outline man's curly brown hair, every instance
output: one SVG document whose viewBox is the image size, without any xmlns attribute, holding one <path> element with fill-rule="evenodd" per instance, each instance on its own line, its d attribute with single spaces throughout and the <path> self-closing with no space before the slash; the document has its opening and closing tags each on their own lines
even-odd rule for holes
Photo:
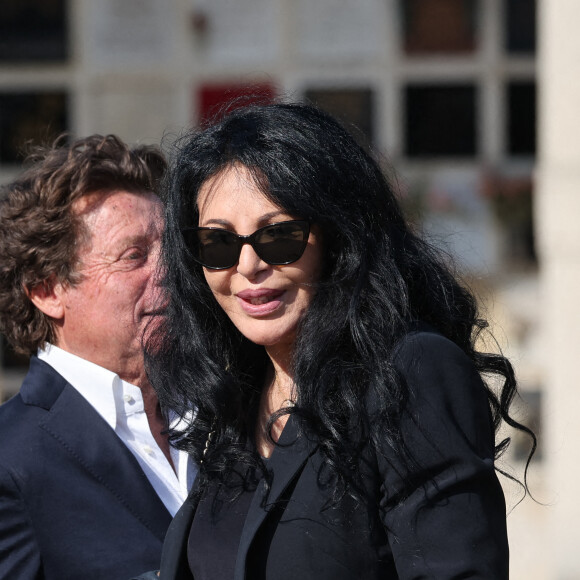
<svg viewBox="0 0 580 580">
<path fill-rule="evenodd" d="M 165 158 L 158 148 L 151 146 L 129 147 L 114 135 L 94 135 L 67 143 L 67 136 L 62 136 L 49 148 L 37 148 L 27 159 L 28 169 L 13 182 L 0 188 L 0 328 L 16 352 L 31 355 L 46 342 L 55 342 L 53 322 L 32 304 L 27 291 L 42 284 L 50 286 L 57 282 L 75 286 L 81 279 L 76 269 L 79 249 L 85 233 L 82 220 L 73 212 L 73 204 L 83 196 L 97 192 L 107 193 L 113 190 L 122 190 L 137 193 L 158 191 L 166 166 Z"/>
</svg>

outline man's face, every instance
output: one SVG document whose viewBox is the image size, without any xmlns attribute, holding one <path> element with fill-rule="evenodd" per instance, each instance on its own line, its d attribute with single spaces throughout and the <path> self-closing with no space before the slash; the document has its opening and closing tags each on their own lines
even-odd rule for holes
<svg viewBox="0 0 580 580">
<path fill-rule="evenodd" d="M 73 208 L 85 223 L 88 235 L 79 248 L 79 272 L 83 278 L 78 285 L 61 287 L 58 291 L 64 310 L 63 318 L 56 323 L 57 346 L 114 372 L 125 380 L 139 386 L 144 379 L 142 340 L 146 326 L 160 313 L 162 292 L 156 277 L 160 250 L 160 240 L 163 226 L 161 201 L 152 193 L 135 194 L 121 190 L 108 193 L 90 194 L 80 199 Z"/>
</svg>

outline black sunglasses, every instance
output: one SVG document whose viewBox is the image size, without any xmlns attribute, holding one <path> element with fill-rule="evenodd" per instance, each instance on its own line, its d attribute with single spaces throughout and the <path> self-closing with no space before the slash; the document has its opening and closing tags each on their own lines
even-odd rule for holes
<svg viewBox="0 0 580 580">
<path fill-rule="evenodd" d="M 305 220 L 291 220 L 272 224 L 262 227 L 250 235 L 240 235 L 228 230 L 212 227 L 193 227 L 182 230 L 182 234 L 194 260 L 209 269 L 219 270 L 231 268 L 238 262 L 243 245 L 250 244 L 261 260 L 271 265 L 284 265 L 292 263 L 300 259 L 307 245 L 310 229 L 310 223 Z"/>
</svg>

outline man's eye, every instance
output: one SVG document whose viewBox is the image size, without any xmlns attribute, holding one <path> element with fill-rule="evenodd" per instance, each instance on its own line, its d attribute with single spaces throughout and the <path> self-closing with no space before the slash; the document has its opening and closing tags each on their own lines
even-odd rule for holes
<svg viewBox="0 0 580 580">
<path fill-rule="evenodd" d="M 133 250 L 131 251 L 126 253 L 124 257 L 126 260 L 133 261 L 143 260 L 147 256 L 147 252 L 142 250 Z"/>
</svg>

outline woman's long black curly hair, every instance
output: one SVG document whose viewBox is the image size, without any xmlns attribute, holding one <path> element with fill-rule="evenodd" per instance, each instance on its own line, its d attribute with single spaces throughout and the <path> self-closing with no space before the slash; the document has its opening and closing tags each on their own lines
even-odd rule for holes
<svg viewBox="0 0 580 580">
<path fill-rule="evenodd" d="M 255 410 L 269 362 L 263 347 L 251 343 L 237 330 L 215 300 L 205 280 L 202 268 L 191 259 L 180 230 L 198 223 L 197 195 L 207 179 L 223 170 L 240 164 L 249 170 L 258 188 L 266 197 L 289 214 L 315 223 L 322 233 L 324 256 L 318 289 L 300 326 L 293 357 L 293 377 L 298 397 L 296 406 L 283 412 L 300 414 L 318 439 L 330 470 L 337 475 L 337 487 L 355 489 L 357 455 L 367 439 L 389 445 L 402 456 L 405 448 L 398 429 L 398 416 L 407 397 L 407 388 L 391 364 L 394 346 L 417 320 L 429 324 L 461 348 L 483 376 L 502 379 L 499 389 L 488 388 L 488 399 L 496 433 L 502 421 L 529 434 L 535 447 L 534 434 L 510 417 L 509 408 L 517 388 L 510 362 L 501 355 L 478 352 L 474 344 L 486 321 L 479 319 L 475 299 L 456 279 L 435 249 L 415 235 L 406 223 L 389 182 L 375 161 L 334 118 L 309 105 L 277 103 L 239 108 L 203 130 L 190 133 L 177 142 L 166 186 L 167 220 L 164 241 L 165 276 L 169 300 L 166 322 L 149 341 L 148 371 L 164 408 L 185 416 L 195 408 L 195 420 L 184 429 L 171 431 L 173 442 L 203 463 L 199 472 L 202 480 L 226 481 L 233 475 L 235 462 L 258 467 L 261 460 L 248 442 L 253 439 Z M 373 394 L 383 412 L 370 423 L 364 401 Z M 498 456 L 510 441 L 506 439 L 495 445 Z"/>
</svg>

